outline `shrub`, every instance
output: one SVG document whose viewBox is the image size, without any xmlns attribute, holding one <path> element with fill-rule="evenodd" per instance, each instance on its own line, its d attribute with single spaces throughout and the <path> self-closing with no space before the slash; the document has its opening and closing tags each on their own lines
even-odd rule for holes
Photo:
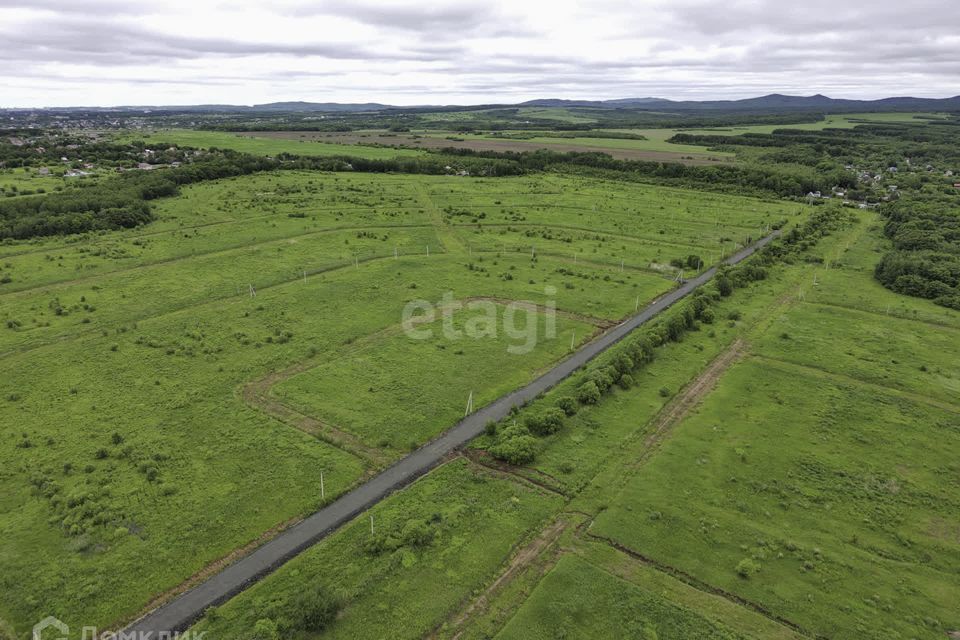
<svg viewBox="0 0 960 640">
<path fill-rule="evenodd" d="M 595 404 L 600 400 L 601 394 L 600 390 L 594 381 L 587 381 L 578 388 L 577 395 L 577 399 L 583 404 Z"/>
<path fill-rule="evenodd" d="M 341 606 L 337 599 L 323 586 L 315 586 L 298 594 L 288 602 L 287 612 L 290 629 L 297 631 L 320 632 L 327 628 L 334 620 Z"/>
<path fill-rule="evenodd" d="M 633 377 L 629 374 L 623 374 L 618 382 L 618 383 L 622 389 L 626 390 L 631 388 L 634 383 Z"/>
<path fill-rule="evenodd" d="M 411 519 L 406 522 L 401 532 L 401 539 L 404 546 L 419 547 L 429 546 L 435 539 L 436 535 L 436 531 L 420 520 Z"/>
<path fill-rule="evenodd" d="M 525 421 L 528 428 L 532 433 L 541 436 L 549 435 L 559 430 L 562 427 L 565 414 L 560 408 L 551 407 L 544 410 L 538 415 L 530 416 Z"/>
<path fill-rule="evenodd" d="M 728 313 L 727 318 L 732 321 L 739 321 L 742 317 L 742 313 L 738 310 L 733 310 Z"/>
<path fill-rule="evenodd" d="M 749 558 L 747 558 L 740 561 L 736 566 L 736 571 L 739 576 L 745 579 L 748 579 L 760 571 L 761 567 L 757 562 Z"/>
<path fill-rule="evenodd" d="M 578 409 L 576 401 L 573 397 L 568 396 L 564 396 L 557 399 L 556 406 L 562 410 L 566 416 L 572 416 L 576 414 Z"/>
<path fill-rule="evenodd" d="M 520 425 L 512 425 L 501 430 L 498 436 L 498 440 L 489 450 L 494 457 L 514 465 L 528 464 L 533 461 L 536 455 L 536 439 L 529 432 L 526 426 Z"/>
<path fill-rule="evenodd" d="M 264 618 L 256 621 L 253 630 L 253 635 L 251 636 L 251 640 L 279 640 L 279 634 L 276 623 L 272 620 L 268 618 Z"/>
<path fill-rule="evenodd" d="M 700 314 L 700 319 L 706 324 L 712 324 L 715 320 L 715 314 L 713 310 L 709 308 L 705 308 Z"/>
<path fill-rule="evenodd" d="M 671 392 L 669 388 L 665 387 L 661 387 L 658 392 L 660 396 L 665 398 L 670 396 Z"/>
</svg>

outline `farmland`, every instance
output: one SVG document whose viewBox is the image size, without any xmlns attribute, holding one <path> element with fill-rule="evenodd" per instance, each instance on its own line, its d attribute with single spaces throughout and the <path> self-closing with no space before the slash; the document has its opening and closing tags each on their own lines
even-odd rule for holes
<svg viewBox="0 0 960 640">
<path fill-rule="evenodd" d="M 484 179 L 284 171 L 183 186 L 180 195 L 156 202 L 156 222 L 136 229 L 8 243 L 0 248 L 0 262 L 9 278 L 0 291 L 0 415 L 7 426 L 2 453 L 3 602 L 0 615 L 20 629 L 48 609 L 77 624 L 116 625 L 214 562 L 269 536 L 323 503 L 317 489 L 323 472 L 327 501 L 457 420 L 471 391 L 478 406 L 519 385 L 595 333 L 674 286 L 670 260 L 700 252 L 706 265 L 773 222 L 798 219 L 803 209 L 795 205 L 665 188 L 565 177 Z M 403 307 L 411 298 L 439 302 L 448 290 L 459 300 L 491 300 L 500 318 L 511 300 L 527 300 L 542 310 L 521 309 L 515 326 L 522 331 L 525 318 L 545 334 L 544 304 L 556 304 L 556 339 L 538 341 L 531 351 L 515 356 L 506 347 L 525 344 L 525 335 L 454 344 L 408 341 L 398 329 Z M 562 241 L 506 230 L 518 216 L 535 223 L 539 232 L 566 233 L 565 226 L 585 226 L 605 232 L 564 236 Z M 424 419 L 416 417 L 425 404 L 411 390 L 437 386 Z M 473 586 L 502 560 L 494 553 L 468 582 Z M 474 238 L 480 232 L 510 241 L 506 247 Z M 309 418 L 306 422 L 272 407 L 278 402 Z M 466 367 L 470 372 L 452 384 L 435 385 Z M 283 380 L 270 378 L 279 372 L 295 372 Z M 457 314 L 456 327 L 471 317 Z"/>
<path fill-rule="evenodd" d="M 320 541 L 196 621 L 211 640 L 334 637 L 458 638 L 595 637 L 774 639 L 873 637 L 938 639 L 960 628 L 956 615 L 958 406 L 960 318 L 943 286 L 913 297 L 900 294 L 903 277 L 875 278 L 877 261 L 906 244 L 919 266 L 946 259 L 950 222 L 918 239 L 908 217 L 911 198 L 923 191 L 931 219 L 948 211 L 950 187 L 939 167 L 902 163 L 899 191 L 873 179 L 842 198 L 804 197 L 809 189 L 858 181 L 841 166 L 893 156 L 878 140 L 922 119 L 900 113 L 832 116 L 817 122 L 743 123 L 699 129 L 712 134 L 756 133 L 798 162 L 764 166 L 772 147 L 752 148 L 719 166 L 642 165 L 595 157 L 459 155 L 389 148 L 403 139 L 586 147 L 685 154 L 666 141 L 677 129 L 624 128 L 627 138 L 548 129 L 477 134 L 395 129 L 301 132 L 124 131 L 102 147 L 105 172 L 93 182 L 49 178 L 51 210 L 64 206 L 85 233 L 16 235 L 16 229 L 42 228 L 42 207 L 7 208 L 10 235 L 0 245 L 0 466 L 0 636 L 26 637 L 33 622 L 52 611 L 72 625 L 117 629 L 230 565 L 294 538 L 300 521 L 345 504 L 384 477 L 401 477 L 362 514 L 350 510 Z M 473 414 L 469 445 L 437 454 L 418 480 L 403 466 L 464 417 L 520 388 L 645 307 L 664 310 L 677 286 L 776 229 L 783 235 L 745 262 L 729 268 L 540 395 L 530 393 L 510 412 Z M 84 194 L 108 194 L 117 184 L 149 215 L 128 227 L 91 227 Z M 523 108 L 538 127 L 586 125 L 578 110 Z M 779 128 L 811 129 L 830 140 L 830 160 L 803 136 L 768 136 Z M 74 152 L 75 139 L 51 135 L 41 162 Z M 838 140 L 864 121 L 893 125 L 877 134 L 858 129 L 846 148 Z M 24 187 L 41 178 L 30 168 L 1 174 Z M 376 160 L 351 164 L 323 159 L 329 154 Z M 922 272 L 931 281 L 951 275 L 945 267 Z M 183 146 L 147 153 L 154 140 Z M 946 125 L 916 125 L 939 137 Z"/>
</svg>

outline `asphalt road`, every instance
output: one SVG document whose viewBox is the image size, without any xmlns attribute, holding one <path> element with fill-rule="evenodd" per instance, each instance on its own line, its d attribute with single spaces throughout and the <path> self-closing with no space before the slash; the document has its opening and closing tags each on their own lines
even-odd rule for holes
<svg viewBox="0 0 960 640">
<path fill-rule="evenodd" d="M 434 467 L 448 454 L 482 433 L 490 420 L 497 421 L 507 416 L 512 408 L 523 404 L 551 388 L 611 346 L 711 279 L 716 273 L 715 266 L 678 287 L 588 344 L 527 385 L 472 413 L 439 437 L 420 448 L 371 479 L 305 519 L 199 585 L 141 618 L 126 629 L 126 633 L 153 633 L 154 639 L 161 633 L 183 631 L 199 618 L 207 608 L 222 603 L 283 564 L 390 494 L 410 483 Z M 728 258 L 727 264 L 739 263 L 779 235 L 777 231 Z"/>
</svg>

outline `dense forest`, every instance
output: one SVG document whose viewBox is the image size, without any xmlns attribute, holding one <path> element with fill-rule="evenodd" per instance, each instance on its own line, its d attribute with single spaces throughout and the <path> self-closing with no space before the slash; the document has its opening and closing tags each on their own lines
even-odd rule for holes
<svg viewBox="0 0 960 640">
<path fill-rule="evenodd" d="M 893 250 L 883 255 L 875 270 L 876 278 L 887 287 L 902 294 L 931 299 L 938 304 L 960 310 L 960 202 L 960 198 L 934 193 L 915 194 L 909 199 L 886 204 L 881 210 L 886 220 L 884 231 L 893 243 Z"/>
</svg>

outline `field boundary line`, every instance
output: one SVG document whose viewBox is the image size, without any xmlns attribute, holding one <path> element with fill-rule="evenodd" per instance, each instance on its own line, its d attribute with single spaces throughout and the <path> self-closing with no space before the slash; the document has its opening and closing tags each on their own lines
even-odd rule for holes
<svg viewBox="0 0 960 640">
<path fill-rule="evenodd" d="M 960 406 L 935 398 L 865 380 L 841 373 L 831 371 L 814 365 L 796 362 L 759 353 L 751 353 L 749 358 L 783 369 L 789 369 L 806 373 L 814 377 L 829 379 L 839 384 L 844 384 L 868 388 L 881 393 L 893 396 L 916 403 L 926 405 L 953 413 L 960 414 Z"/>
<path fill-rule="evenodd" d="M 749 611 L 776 625 L 796 637 L 803 638 L 814 637 L 775 617 L 770 616 L 727 596 L 726 592 L 712 588 L 704 589 L 679 577 L 671 570 L 664 570 L 658 562 L 645 560 L 638 553 L 626 551 L 605 538 L 587 533 L 590 540 L 585 540 L 583 531 L 578 528 L 575 532 L 580 546 L 576 546 L 564 552 L 576 556 L 592 567 L 613 577 L 643 589 L 644 585 L 636 582 L 591 559 L 581 545 L 599 544 L 610 548 L 628 561 L 645 566 L 703 594 L 724 600 L 731 606 Z M 736 628 L 728 622 L 718 617 L 713 617 L 686 603 L 678 602 L 670 597 L 664 597 L 665 601 L 695 612 L 707 619 L 720 624 L 727 629 L 737 632 Z"/>
<path fill-rule="evenodd" d="M 671 576 L 703 592 L 719 596 L 733 603 L 748 609 L 784 626 L 805 637 L 816 638 L 815 634 L 800 625 L 774 613 L 762 605 L 710 584 L 680 569 L 653 559 L 611 538 L 593 533 L 589 531 L 584 531 L 583 535 L 609 546 L 634 559 Z"/>
</svg>

